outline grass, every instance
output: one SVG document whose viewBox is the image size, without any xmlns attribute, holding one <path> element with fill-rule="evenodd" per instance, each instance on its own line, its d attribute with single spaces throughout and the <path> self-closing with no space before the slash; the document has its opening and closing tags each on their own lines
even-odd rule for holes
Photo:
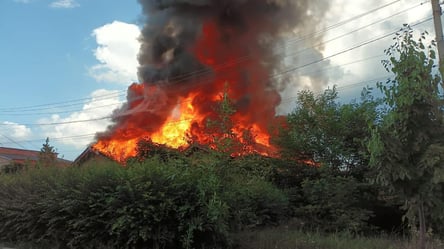
<svg viewBox="0 0 444 249">
<path fill-rule="evenodd" d="M 289 230 L 285 227 L 278 227 L 274 228 L 267 228 L 262 230 L 241 232 L 235 235 L 236 249 L 417 249 L 416 242 L 400 238 L 396 238 L 383 235 L 376 237 L 367 237 L 355 236 L 345 233 L 324 234 L 320 233 L 310 233 L 293 230 Z M 16 244 L 4 243 L 0 243 L 0 249 L 6 248 L 21 249 L 49 249 L 58 247 L 48 247 L 48 245 L 34 245 L 27 243 Z M 428 242 L 427 249 L 444 249 L 444 242 L 436 239 Z"/>
<path fill-rule="evenodd" d="M 408 241 L 407 239 L 395 238 L 383 235 L 375 237 L 367 237 L 355 236 L 345 233 L 324 234 L 318 233 L 309 233 L 293 230 L 289 230 L 285 227 L 279 227 L 275 228 L 268 228 L 263 230 L 243 232 L 236 235 L 235 239 L 238 249 L 417 249 L 415 241 Z M 444 248 L 444 243 L 438 240 L 428 241 L 427 249 L 440 249 Z"/>
</svg>

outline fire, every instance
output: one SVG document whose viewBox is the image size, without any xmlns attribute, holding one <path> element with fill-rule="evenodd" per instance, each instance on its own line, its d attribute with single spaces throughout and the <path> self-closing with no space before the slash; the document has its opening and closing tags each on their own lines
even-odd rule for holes
<svg viewBox="0 0 444 249">
<path fill-rule="evenodd" d="M 195 110 L 192 104 L 193 95 L 186 98 L 180 99 L 177 106 L 172 112 L 162 127 L 158 131 L 151 135 L 152 141 L 159 144 L 164 144 L 168 145 L 173 148 L 177 148 L 182 147 L 187 145 L 186 137 L 187 133 L 190 129 L 191 125 L 195 122 L 200 123 L 203 119 Z"/>
<path fill-rule="evenodd" d="M 128 158 L 132 157 L 136 155 L 136 150 L 138 139 L 134 138 L 133 139 L 125 140 L 115 139 L 107 141 L 102 140 L 93 145 L 93 148 L 112 158 L 117 161 L 122 162 L 123 162 Z"/>
<path fill-rule="evenodd" d="M 150 93 L 157 91 L 152 88 L 148 90 L 143 89 L 145 84 L 135 84 L 130 88 L 142 95 L 135 97 L 135 101 L 130 102 L 131 109 L 136 111 L 130 113 L 126 120 L 130 122 L 126 124 L 125 128 L 116 129 L 114 135 L 108 138 L 99 140 L 93 147 L 95 149 L 119 162 L 125 162 L 128 158 L 136 156 L 137 150 L 137 143 L 142 138 L 148 138 L 155 143 L 160 144 L 164 144 L 172 148 L 185 149 L 190 143 L 207 144 L 210 148 L 217 149 L 217 146 L 213 138 L 224 134 L 216 134 L 220 131 L 213 131 L 207 129 L 207 124 L 209 120 L 217 120 L 217 113 L 213 112 L 209 113 L 203 113 L 202 110 L 207 110 L 206 105 L 198 107 L 194 105 L 199 104 L 199 91 L 190 93 L 185 97 L 181 97 L 177 98 L 177 102 L 169 112 L 167 116 L 157 130 L 150 132 L 150 117 L 146 121 L 147 130 L 134 125 L 140 119 L 145 120 L 143 115 L 140 115 L 138 108 L 144 106 L 146 99 L 152 97 Z M 250 124 L 248 118 L 240 114 L 235 113 L 231 118 L 233 123 L 232 132 L 234 136 L 232 139 L 239 144 L 243 145 L 243 148 L 234 148 L 239 150 L 231 154 L 234 156 L 238 156 L 250 153 L 259 153 L 265 155 L 271 156 L 276 153 L 276 149 L 270 144 L 270 134 L 256 123 Z M 210 99 L 209 106 L 214 106 L 222 101 L 221 96 L 224 92 L 218 92 L 211 96 L 206 100 Z"/>
<path fill-rule="evenodd" d="M 134 83 L 128 89 L 127 104 L 122 108 L 114 113 L 114 124 L 107 132 L 98 135 L 98 141 L 93 145 L 94 149 L 120 162 L 136 155 L 137 151 L 137 142 L 141 139 L 151 139 L 154 143 L 166 145 L 173 148 L 184 149 L 192 143 L 202 144 L 217 150 L 217 139 L 225 136 L 222 131 L 208 127 L 209 121 L 214 120 L 221 122 L 215 107 L 221 102 L 221 97 L 225 90 L 233 102 L 234 113 L 230 116 L 230 138 L 234 141 L 231 154 L 235 156 L 256 153 L 271 156 L 276 155 L 276 149 L 270 142 L 269 126 L 275 118 L 275 108 L 280 102 L 280 97 L 277 91 L 272 88 L 267 80 L 270 74 L 269 69 L 257 56 L 255 52 L 262 49 L 256 41 L 258 36 L 253 31 L 240 33 L 234 29 L 217 26 L 215 21 L 208 20 L 201 28 L 200 32 L 193 45 L 186 48 L 186 53 L 192 54 L 197 62 L 193 63 L 202 65 L 200 71 L 187 72 L 177 77 L 168 78 L 157 82 Z M 168 58 L 172 61 L 166 61 L 156 67 L 169 67 L 175 58 Z M 236 43 L 226 43 L 227 37 L 236 38 Z M 169 57 L 173 53 L 169 49 Z"/>
</svg>

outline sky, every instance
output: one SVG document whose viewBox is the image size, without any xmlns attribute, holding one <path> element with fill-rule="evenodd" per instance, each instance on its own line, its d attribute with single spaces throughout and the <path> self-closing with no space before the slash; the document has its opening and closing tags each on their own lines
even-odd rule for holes
<svg viewBox="0 0 444 249">
<path fill-rule="evenodd" d="M 0 146 L 34 150 L 39 150 L 47 137 L 62 158 L 73 160 L 94 140 L 94 133 L 104 131 L 110 122 L 106 117 L 124 102 L 127 88 L 132 82 L 137 82 L 137 56 L 139 49 L 138 39 L 142 26 L 141 7 L 136 0 L 0 0 Z M 322 35 L 320 43 L 310 45 L 322 47 L 323 58 L 318 63 L 308 54 L 293 52 L 302 49 L 294 39 L 303 36 L 295 31 L 288 39 L 282 58 L 290 66 L 299 67 L 291 75 L 297 83 L 282 93 L 283 101 L 277 112 L 284 113 L 291 111 L 297 91 L 307 88 L 317 92 L 336 85 L 340 95 L 340 101 L 346 103 L 358 97 L 363 87 L 374 86 L 377 81 L 383 81 L 391 75 L 382 68 L 381 60 L 386 59 L 383 51 L 393 43 L 393 32 L 400 29 L 404 23 L 412 24 L 417 32 L 428 31 L 430 39 L 434 38 L 431 5 L 428 0 L 352 0 L 329 0 L 331 5 L 327 13 L 321 17 L 318 29 Z M 328 82 L 323 88 L 313 87 L 308 75 L 325 74 Z"/>
</svg>

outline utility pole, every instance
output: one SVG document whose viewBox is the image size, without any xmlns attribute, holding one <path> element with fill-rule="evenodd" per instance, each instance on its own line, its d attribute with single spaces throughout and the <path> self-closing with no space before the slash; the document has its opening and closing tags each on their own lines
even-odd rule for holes
<svg viewBox="0 0 444 249">
<path fill-rule="evenodd" d="M 440 5 L 439 0 L 431 0 L 432 6 L 433 15 L 435 32 L 438 51 L 439 61 L 439 67 L 441 75 L 441 77 L 444 77 L 444 64 L 443 66 L 444 60 L 444 42 L 442 26 L 441 17 L 442 11 Z"/>
</svg>

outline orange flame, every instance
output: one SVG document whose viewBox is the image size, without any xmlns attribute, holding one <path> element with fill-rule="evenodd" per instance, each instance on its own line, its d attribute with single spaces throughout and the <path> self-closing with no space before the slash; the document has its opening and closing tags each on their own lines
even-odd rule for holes
<svg viewBox="0 0 444 249">
<path fill-rule="evenodd" d="M 201 123 L 203 119 L 195 110 L 192 104 L 193 97 L 192 93 L 188 98 L 179 99 L 180 103 L 176 107 L 160 129 L 151 136 L 152 141 L 159 144 L 165 144 L 173 148 L 178 148 L 187 145 L 186 136 L 193 122 Z"/>
<path fill-rule="evenodd" d="M 232 149 L 232 155 L 244 155 L 250 153 L 258 153 L 265 155 L 272 156 L 276 154 L 276 148 L 270 144 L 270 136 L 268 127 L 275 117 L 275 108 L 280 102 L 280 97 L 277 91 L 270 88 L 268 82 L 264 80 L 268 78 L 269 73 L 265 64 L 253 55 L 245 57 L 245 50 L 261 51 L 259 45 L 248 41 L 256 40 L 254 34 L 247 33 L 238 35 L 239 43 L 233 46 L 223 41 L 227 35 L 233 35 L 233 30 L 218 30 L 214 22 L 209 21 L 202 27 L 202 31 L 193 48 L 188 48 L 202 64 L 213 70 L 210 78 L 194 78 L 188 82 L 173 82 L 162 86 L 145 83 L 131 85 L 128 90 L 128 102 L 126 106 L 115 114 L 115 125 L 106 133 L 100 134 L 97 142 L 93 148 L 121 163 L 137 154 L 137 144 L 140 139 L 147 138 L 158 144 L 164 144 L 173 148 L 186 148 L 190 142 L 207 145 L 211 148 L 217 149 L 216 138 L 224 135 L 217 131 L 212 131 L 207 128 L 207 121 L 218 119 L 214 107 L 220 100 L 220 96 L 227 84 L 230 98 L 234 99 L 234 108 L 236 112 L 231 116 L 232 128 L 230 138 L 235 141 L 236 147 Z M 238 60 L 243 57 L 247 59 Z"/>
</svg>

